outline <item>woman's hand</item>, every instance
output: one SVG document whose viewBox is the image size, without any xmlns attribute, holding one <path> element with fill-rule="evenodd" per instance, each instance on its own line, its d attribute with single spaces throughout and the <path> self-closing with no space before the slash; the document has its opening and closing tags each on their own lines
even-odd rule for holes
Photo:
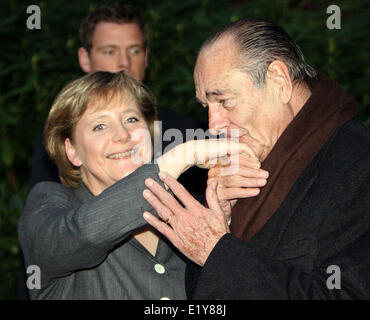
<svg viewBox="0 0 370 320">
<path fill-rule="evenodd" d="M 157 159 L 157 163 L 161 171 L 165 171 L 171 174 L 176 179 L 190 167 L 196 165 L 202 168 L 210 169 L 220 163 L 224 165 L 230 163 L 230 155 L 244 154 L 253 159 L 258 160 L 253 150 L 247 145 L 238 141 L 229 139 L 206 139 L 204 140 L 194 140 L 186 142 L 175 147 Z"/>
</svg>

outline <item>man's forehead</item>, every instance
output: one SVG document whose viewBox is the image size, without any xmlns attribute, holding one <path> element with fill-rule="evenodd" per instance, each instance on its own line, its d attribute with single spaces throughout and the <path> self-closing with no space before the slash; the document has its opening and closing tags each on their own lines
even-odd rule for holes
<svg viewBox="0 0 370 320">
<path fill-rule="evenodd" d="M 213 70 L 221 70 L 233 65 L 236 60 L 238 53 L 235 46 L 234 40 L 230 37 L 225 36 L 214 43 L 203 48 L 199 54 L 195 65 L 194 74 L 198 74 L 200 75 L 206 72 L 207 74 Z"/>
<path fill-rule="evenodd" d="M 218 47 L 216 51 L 207 51 L 201 52 L 197 60 L 194 72 L 194 80 L 197 96 L 199 99 L 203 95 L 203 100 L 207 96 L 213 95 L 213 96 L 222 94 L 226 88 L 225 83 L 227 79 L 235 70 L 234 66 L 235 64 L 236 54 L 230 49 Z"/>
<path fill-rule="evenodd" d="M 138 24 L 134 22 L 125 23 L 121 23 L 106 21 L 100 21 L 95 27 L 93 34 L 92 40 L 99 42 L 106 42 L 111 40 L 124 41 L 129 41 L 129 40 L 142 43 L 144 40 L 143 34 Z"/>
<path fill-rule="evenodd" d="M 235 47 L 235 41 L 233 36 L 227 34 L 222 36 L 221 37 L 205 47 L 206 50 L 210 50 L 215 54 L 227 52 L 232 52 Z"/>
</svg>

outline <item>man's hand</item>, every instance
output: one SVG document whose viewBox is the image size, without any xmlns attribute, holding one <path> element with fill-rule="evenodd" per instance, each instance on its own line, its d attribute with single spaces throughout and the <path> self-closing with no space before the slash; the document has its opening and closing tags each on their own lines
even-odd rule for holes
<svg viewBox="0 0 370 320">
<path fill-rule="evenodd" d="M 239 198 L 253 197 L 259 194 L 260 188 L 266 185 L 269 173 L 266 171 L 260 168 L 261 165 L 259 161 L 245 155 L 240 154 L 233 156 L 229 161 L 230 165 L 224 166 L 219 165 L 210 169 L 208 173 L 208 179 L 207 184 L 211 183 L 212 181 L 217 180 L 218 184 L 217 189 L 217 193 L 220 203 L 220 205 L 224 213 L 229 217 L 233 206 Z M 234 160 L 236 156 L 238 159 Z"/>
<path fill-rule="evenodd" d="M 178 198 L 182 202 L 183 206 L 168 192 L 152 179 L 148 179 L 144 182 L 150 190 L 144 190 L 143 195 L 145 199 L 149 202 L 159 215 L 166 222 L 161 221 L 148 212 L 142 214 L 145 220 L 165 236 L 187 257 L 199 265 L 203 266 L 209 255 L 220 238 L 225 234 L 230 232 L 226 217 L 220 207 L 216 191 L 217 181 L 214 181 L 209 184 L 206 191 L 206 197 L 209 208 L 203 206 L 188 193 L 186 189 L 169 174 L 161 172 L 159 176 L 163 182 L 167 185 Z"/>
</svg>

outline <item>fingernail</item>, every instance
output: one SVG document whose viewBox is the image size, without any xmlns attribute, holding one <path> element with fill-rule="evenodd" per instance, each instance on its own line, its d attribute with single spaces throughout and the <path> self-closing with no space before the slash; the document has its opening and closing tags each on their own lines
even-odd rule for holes
<svg viewBox="0 0 370 320">
<path fill-rule="evenodd" d="M 143 197 L 145 198 L 149 198 L 150 197 L 150 193 L 149 190 L 145 189 L 143 192 Z"/>
<path fill-rule="evenodd" d="M 153 180 L 149 178 L 145 180 L 145 185 L 149 187 L 151 187 L 153 184 Z"/>
<path fill-rule="evenodd" d="M 260 190 L 259 189 L 255 189 L 254 191 L 253 189 L 252 196 L 254 195 L 258 195 L 260 192 Z"/>
<path fill-rule="evenodd" d="M 267 179 L 269 175 L 269 172 L 265 171 L 261 171 L 260 173 L 260 177 L 263 178 Z"/>
<path fill-rule="evenodd" d="M 143 217 L 146 221 L 149 217 L 149 214 L 146 212 L 143 213 Z"/>
<path fill-rule="evenodd" d="M 258 161 L 257 163 L 254 164 L 254 167 L 255 169 L 259 169 L 261 165 Z"/>
<path fill-rule="evenodd" d="M 267 182 L 267 180 L 265 179 L 258 179 L 257 182 L 259 185 L 265 185 Z"/>
<path fill-rule="evenodd" d="M 250 155 L 244 152 L 242 152 L 241 155 L 245 156 L 247 158 L 251 158 Z"/>
<path fill-rule="evenodd" d="M 162 172 L 159 172 L 158 176 L 159 176 L 161 180 L 162 178 L 162 180 L 166 178 L 166 176 L 165 172 L 161 171 Z"/>
<path fill-rule="evenodd" d="M 211 181 L 210 184 L 212 189 L 216 189 L 217 187 L 217 180 L 213 180 L 215 181 Z"/>
</svg>

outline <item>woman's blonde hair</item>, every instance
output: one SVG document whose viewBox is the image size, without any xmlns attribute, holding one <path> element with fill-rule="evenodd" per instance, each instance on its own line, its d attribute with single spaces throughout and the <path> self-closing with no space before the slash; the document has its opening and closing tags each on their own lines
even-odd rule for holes
<svg viewBox="0 0 370 320">
<path fill-rule="evenodd" d="M 113 73 L 101 71 L 97 71 L 86 75 L 66 85 L 56 97 L 49 113 L 44 130 L 44 139 L 45 147 L 50 157 L 56 164 L 58 168 L 61 181 L 63 185 L 74 188 L 80 188 L 80 168 L 73 165 L 69 160 L 66 153 L 65 144 L 65 139 L 68 137 L 73 144 L 73 132 L 76 125 L 88 107 L 92 105 L 97 106 L 97 108 L 107 106 L 115 98 L 119 98 L 123 100 L 129 96 L 133 97 L 137 104 L 149 128 L 153 142 L 154 130 L 154 122 L 157 118 L 157 111 L 154 98 L 149 89 L 145 87 L 142 83 L 134 79 L 122 71 L 117 73 Z"/>
</svg>

